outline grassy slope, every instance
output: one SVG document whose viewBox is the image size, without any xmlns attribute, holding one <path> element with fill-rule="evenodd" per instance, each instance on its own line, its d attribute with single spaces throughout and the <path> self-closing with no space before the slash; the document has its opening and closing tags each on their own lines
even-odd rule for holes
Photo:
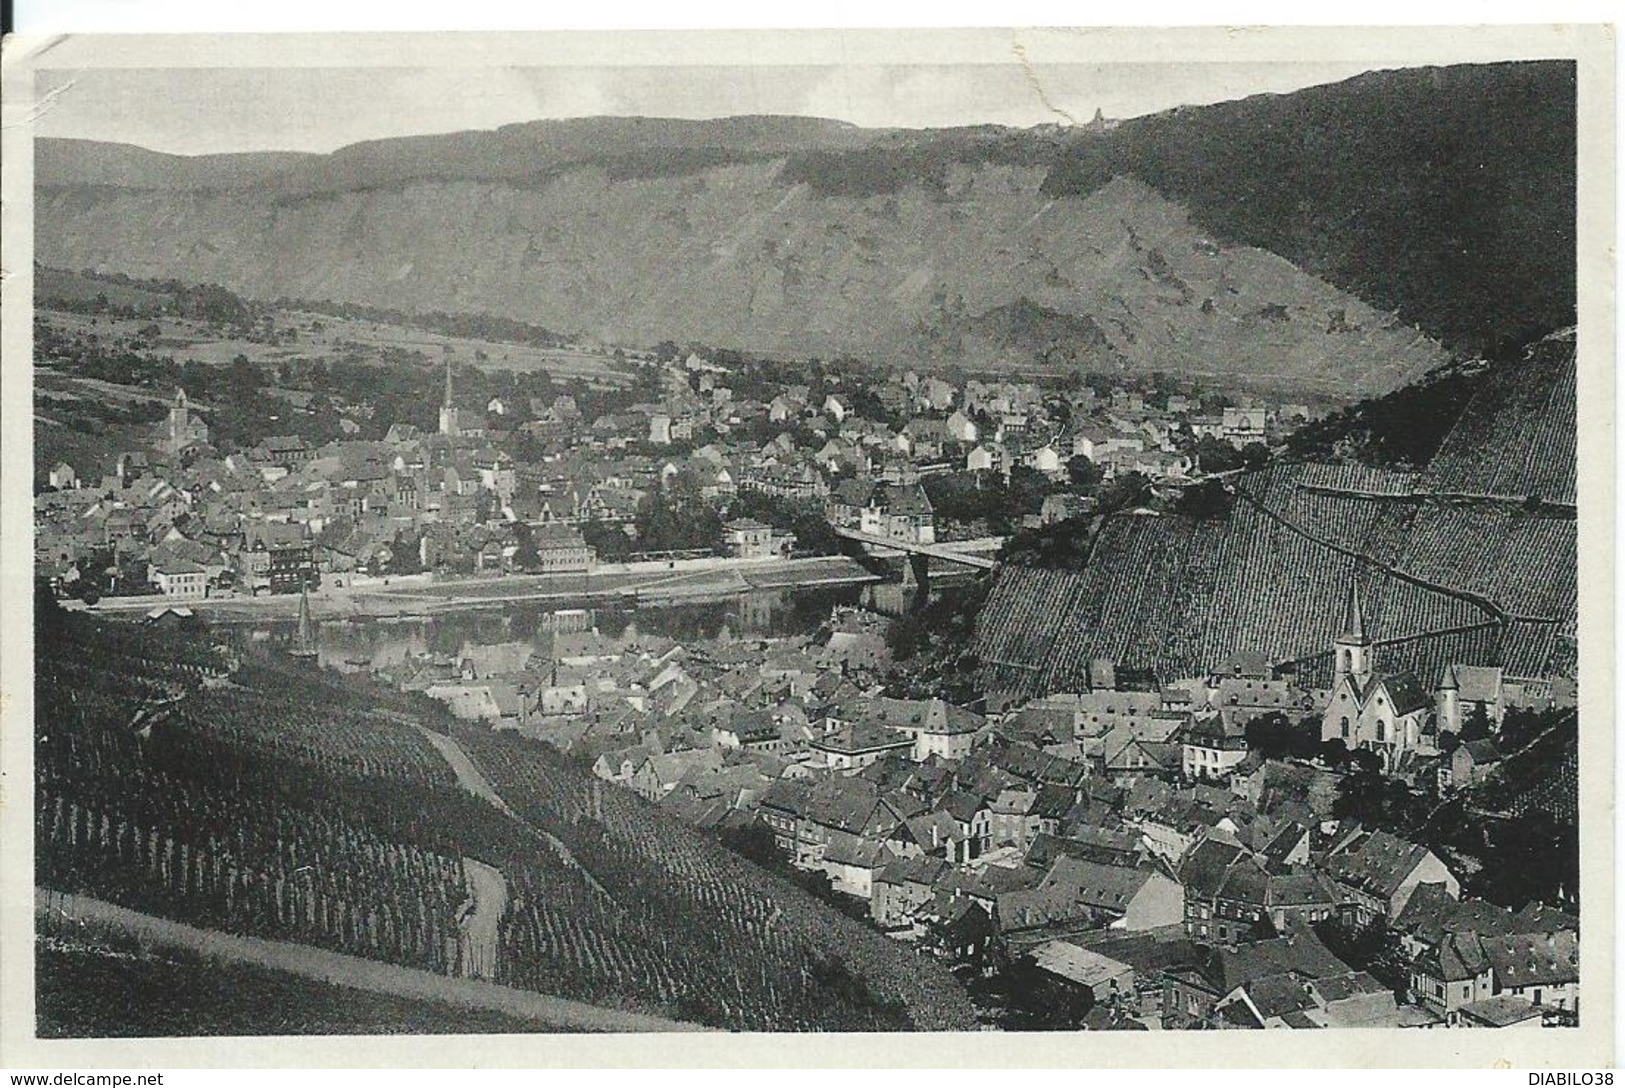
<svg viewBox="0 0 1625 1088">
<path fill-rule="evenodd" d="M 392 997 L 306 979 L 258 967 L 214 961 L 177 951 L 149 952 L 119 949 L 108 943 L 40 943 L 36 959 L 37 1033 L 44 1038 L 165 1037 L 232 1035 L 511 1033 L 539 1033 L 549 1029 L 520 1018 Z"/>
</svg>

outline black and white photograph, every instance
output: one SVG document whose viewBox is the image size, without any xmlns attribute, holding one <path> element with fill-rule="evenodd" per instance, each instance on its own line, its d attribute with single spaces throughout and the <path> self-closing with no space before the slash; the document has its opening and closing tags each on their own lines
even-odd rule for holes
<svg viewBox="0 0 1625 1088">
<path fill-rule="evenodd" d="M 672 47 L 494 43 L 491 58 L 240 56 L 199 43 L 105 62 L 43 51 L 26 77 L 31 248 L 8 250 L 6 292 L 31 291 L 31 329 L 9 320 L 5 392 L 33 427 L 11 439 L 7 554 L 32 570 L 31 700 L 7 694 L 9 747 L 7 869 L 32 884 L 5 906 L 33 968 L 21 1031 L 34 1042 L 297 1037 L 411 1036 L 523 1037 L 684 1032 L 1078 1037 L 1159 1063 L 1189 1040 L 1261 1047 L 1314 1028 L 1324 1064 L 1343 1064 L 1339 1031 L 1385 1029 L 1447 1061 L 1486 1034 L 1510 1054 L 1613 1056 L 1612 812 L 1581 813 L 1612 798 L 1612 437 L 1583 457 L 1588 409 L 1612 412 L 1612 261 L 1582 263 L 1581 188 L 1613 189 L 1611 131 L 1601 174 L 1581 170 L 1585 27 L 1426 52 L 1368 27 L 1334 48 L 1110 50 L 1058 32 L 975 33 L 872 31 L 681 37 Z M 30 604 L 13 598 L 6 622 L 20 641 Z"/>
</svg>

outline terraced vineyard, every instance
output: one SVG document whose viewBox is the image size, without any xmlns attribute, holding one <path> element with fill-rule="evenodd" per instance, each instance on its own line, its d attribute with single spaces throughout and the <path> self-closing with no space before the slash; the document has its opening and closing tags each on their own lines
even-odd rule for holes
<svg viewBox="0 0 1625 1088">
<path fill-rule="evenodd" d="M 973 1022 L 968 1000 L 946 969 L 827 907 L 624 790 L 600 789 L 591 777 L 539 742 L 478 729 L 463 729 L 457 737 L 507 801 L 526 819 L 558 836 L 581 867 L 550 866 L 545 880 L 519 887 L 520 903 L 504 923 L 504 961 L 515 985 L 577 987 L 605 1003 L 635 992 L 659 1001 L 656 1011 L 706 1023 L 757 1030 L 963 1030 Z"/>
<path fill-rule="evenodd" d="M 1573 675 L 1577 592 L 1574 502 L 1574 356 L 1572 340 L 1556 338 L 1538 344 L 1522 366 L 1492 370 L 1435 461 L 1421 473 L 1355 465 L 1280 464 L 1241 479 L 1234 508 L 1226 518 L 1195 521 L 1175 516 L 1128 514 L 1106 520 L 1082 572 L 1012 566 L 1001 571 L 978 621 L 977 648 L 985 688 L 996 703 L 1084 686 L 1089 659 L 1106 658 L 1171 679 L 1208 672 L 1241 651 L 1297 664 L 1306 684 L 1329 675 L 1329 648 L 1341 623 L 1349 582 L 1359 580 L 1368 620 L 1388 668 L 1409 668 L 1430 679 L 1447 663 L 1500 664 L 1513 676 Z"/>
<path fill-rule="evenodd" d="M 1462 419 L 1456 425 L 1418 483 L 1421 490 L 1440 495 L 1492 496 L 1520 500 L 1530 496 L 1548 503 L 1572 506 L 1576 503 L 1576 414 L 1577 374 L 1574 329 L 1552 335 L 1534 346 L 1523 364 L 1490 368 Z"/>
<path fill-rule="evenodd" d="M 257 701 L 217 701 L 202 715 L 178 708 L 215 692 L 169 688 L 192 664 L 184 657 L 122 657 L 118 643 L 101 647 L 80 625 L 63 639 L 81 652 L 68 658 L 44 653 L 37 666 L 35 827 L 38 883 L 61 891 L 82 892 L 165 917 L 231 932 L 304 942 L 403 965 L 444 971 L 457 910 L 465 897 L 459 851 L 446 837 L 408 833 L 410 820 L 388 790 L 357 782 L 341 793 L 329 780 L 271 753 L 236 745 L 237 738 L 299 719 L 307 700 L 267 695 Z M 331 723 L 333 753 L 370 752 L 362 764 L 384 769 L 394 763 L 376 754 L 408 751 L 414 738 L 404 731 L 363 728 L 336 713 Z M 130 710 L 157 689 L 165 694 L 157 711 L 143 716 Z M 340 757 L 320 755 L 307 761 L 338 770 Z"/>
<path fill-rule="evenodd" d="M 268 659 L 242 659 L 192 639 L 62 614 L 49 619 L 36 670 L 36 876 L 40 885 L 209 929 L 306 945 L 444 974 L 458 973 L 460 915 L 471 901 L 464 859 L 495 867 L 507 885 L 506 907 L 497 925 L 496 981 L 535 992 L 737 1030 L 877 1030 L 965 1028 L 973 1023 L 969 999 L 940 963 L 894 944 L 627 793 L 596 790 L 592 777 L 541 745 L 476 729 L 456 729 L 456 739 L 493 783 L 512 814 L 467 791 L 419 725 L 443 731 L 456 728 L 442 712 L 411 713 L 411 700 Z M 302 1021 L 268 1009 L 266 1024 Z"/>
</svg>

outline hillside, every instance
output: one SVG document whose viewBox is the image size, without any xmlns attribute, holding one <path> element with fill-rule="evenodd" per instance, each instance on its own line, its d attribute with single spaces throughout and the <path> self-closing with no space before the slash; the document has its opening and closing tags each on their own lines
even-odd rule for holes
<svg viewBox="0 0 1625 1088">
<path fill-rule="evenodd" d="M 37 255 L 45 264 L 221 284 L 255 297 L 323 298 L 399 309 L 488 312 L 607 340 L 643 345 L 671 338 L 787 355 L 848 353 L 909 363 L 1047 361 L 1138 370 L 1174 369 L 1359 395 L 1393 389 L 1441 360 L 1441 349 L 1409 326 L 1469 353 L 1573 320 L 1573 66 L 1541 63 L 1377 72 L 1335 85 L 1134 119 L 1104 132 L 1092 128 L 869 130 L 812 118 L 589 118 L 357 144 L 324 156 L 278 153 L 183 157 L 88 141 L 37 141 Z"/>
<path fill-rule="evenodd" d="M 1057 164 L 1044 190 L 1058 196 L 1091 192 L 1114 177 L 1130 173 L 1189 207 L 1193 218 L 1224 241 L 1266 248 L 1380 307 L 1391 308 L 1464 354 L 1517 345 L 1575 320 L 1576 71 L 1572 61 L 1548 61 L 1375 72 L 1286 95 L 1264 95 L 1206 107 L 1181 109 L 1125 123 L 1099 140 L 1076 142 Z"/>
<path fill-rule="evenodd" d="M 198 635 L 174 634 L 46 611 L 37 668 L 35 833 L 37 883 L 187 925 L 316 948 L 422 972 L 478 979 L 612 1009 L 737 1030 L 889 1030 L 966 1028 L 972 1021 L 968 998 L 942 965 L 911 953 L 629 794 L 602 795 L 591 775 L 537 743 L 460 727 L 426 701 L 327 677 L 277 654 L 246 654 Z M 470 760 L 502 791 L 494 801 L 465 789 Z M 309 1023 L 267 1006 L 266 1025 Z M 57 1031 L 66 1001 L 45 1000 Z"/>
<path fill-rule="evenodd" d="M 1306 683 L 1324 683 L 1349 584 L 1360 581 L 1368 622 L 1388 668 L 1411 668 L 1429 680 L 1447 663 L 1499 664 L 1513 677 L 1574 676 L 1576 585 L 1574 341 L 1568 332 L 1538 343 L 1525 358 L 1490 369 L 1434 459 L 1420 472 L 1323 463 L 1279 464 L 1240 479 L 1229 515 L 1200 521 L 1174 515 L 1131 513 L 1105 519 L 1086 561 L 1066 570 L 1014 565 L 1001 570 L 977 622 L 977 652 L 990 698 L 1003 701 L 1082 686 L 1091 657 L 1153 670 L 1165 680 L 1212 671 L 1237 652 L 1295 664 Z"/>
<path fill-rule="evenodd" d="M 782 186 L 778 161 L 705 168 L 687 177 L 609 177 L 601 168 L 571 170 L 532 185 L 456 180 L 279 200 L 265 193 L 64 187 L 41 190 L 38 253 L 47 264 L 223 284 L 250 297 L 332 299 L 418 311 L 488 311 L 607 341 L 647 345 L 668 338 L 795 355 L 849 353 L 882 360 L 1032 363 L 1053 338 L 1063 354 L 1045 359 L 1141 373 L 1165 369 L 1354 394 L 1387 389 L 1442 361 L 1438 345 L 1266 252 L 1211 244 L 1178 207 L 1129 178 L 1082 198 L 1046 199 L 1040 168 L 992 166 L 956 169 L 942 194 L 914 185 L 889 196 L 821 196 L 809 185 Z M 990 314 L 1027 301 L 1059 316 L 1035 330 L 1009 329 Z M 1090 320 L 1102 333 L 1098 344 L 1079 344 L 1066 319 Z"/>
</svg>

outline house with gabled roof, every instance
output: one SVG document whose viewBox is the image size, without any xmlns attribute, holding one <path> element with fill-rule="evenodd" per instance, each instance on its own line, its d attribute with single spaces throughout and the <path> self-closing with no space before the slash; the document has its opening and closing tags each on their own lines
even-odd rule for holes
<svg viewBox="0 0 1625 1088">
<path fill-rule="evenodd" d="M 685 775 L 697 768 L 708 769 L 720 768 L 722 761 L 720 755 L 708 748 L 646 755 L 629 781 L 632 789 L 647 800 L 657 801 L 676 788 Z"/>
<path fill-rule="evenodd" d="M 967 840 L 958 823 L 946 811 L 932 810 L 905 818 L 887 837 L 886 844 L 894 856 L 901 858 L 928 857 L 942 857 L 955 862 L 969 860 Z"/>
<path fill-rule="evenodd" d="M 1498 744 L 1493 738 L 1483 738 L 1460 743 L 1441 767 L 1441 778 L 1456 788 L 1466 788 L 1480 784 L 1501 766 L 1503 757 Z"/>
<path fill-rule="evenodd" d="M 909 737 L 884 727 L 864 722 L 847 723 L 843 722 L 811 740 L 809 747 L 830 770 L 851 774 L 873 764 L 889 753 L 910 751 L 914 743 Z"/>
<path fill-rule="evenodd" d="M 916 925 L 915 912 L 934 897 L 936 884 L 952 868 L 946 859 L 927 856 L 893 858 L 876 872 L 871 881 L 871 918 L 884 930 L 909 932 L 916 937 L 922 928 Z"/>
<path fill-rule="evenodd" d="M 911 757 L 921 763 L 934 755 L 946 759 L 959 759 L 969 754 L 977 737 L 987 724 L 983 716 L 940 699 L 912 700 L 877 697 L 863 700 L 846 708 L 846 715 L 880 725 L 909 737 L 912 742 Z"/>
<path fill-rule="evenodd" d="M 1343 911 L 1358 925 L 1376 919 L 1391 921 L 1400 916 L 1413 892 L 1424 883 L 1442 884 L 1450 898 L 1460 898 L 1460 885 L 1458 880 L 1431 850 L 1383 831 L 1357 834 L 1340 845 L 1325 859 L 1324 868 L 1343 894 Z"/>
<path fill-rule="evenodd" d="M 895 858 L 883 843 L 853 834 L 843 833 L 832 836 L 823 854 L 822 865 L 833 890 L 865 900 L 872 898 L 875 875 Z"/>
<path fill-rule="evenodd" d="M 1238 823 L 1229 813 L 1199 802 L 1187 796 L 1172 797 L 1155 810 L 1139 819 L 1138 826 L 1150 852 L 1163 858 L 1171 864 L 1177 864 L 1195 844 L 1209 838 L 1217 838 L 1227 842 L 1238 842 Z"/>
<path fill-rule="evenodd" d="M 1492 996 L 1508 995 L 1542 1007 L 1575 1012 L 1579 1010 L 1579 950 L 1577 934 L 1570 930 L 1550 933 L 1533 933 L 1481 938 L 1484 953 L 1489 962 L 1492 976 Z"/>
<path fill-rule="evenodd" d="M 1205 960 L 1197 964 L 1173 966 L 1164 971 L 1163 1026 L 1175 1028 L 1209 1024 L 1219 1005 L 1237 990 L 1273 976 L 1293 975 L 1300 983 L 1350 973 L 1352 969 L 1330 951 L 1311 929 L 1301 928 L 1280 937 L 1237 946 L 1211 948 Z M 1244 1020 L 1239 1026 L 1257 1026 Z"/>
</svg>

